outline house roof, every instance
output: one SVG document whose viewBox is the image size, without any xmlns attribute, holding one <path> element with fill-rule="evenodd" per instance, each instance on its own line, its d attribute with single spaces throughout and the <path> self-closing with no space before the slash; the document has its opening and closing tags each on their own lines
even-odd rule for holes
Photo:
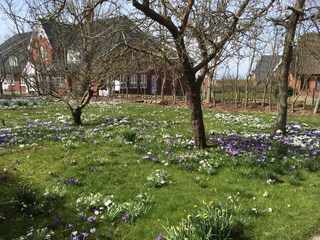
<svg viewBox="0 0 320 240">
<path fill-rule="evenodd" d="M 77 34 L 75 34 L 76 29 L 73 25 L 60 22 L 56 20 L 50 19 L 41 19 L 40 22 L 50 43 L 52 47 L 64 47 L 62 48 L 69 46 L 69 44 L 73 42 Z"/>
<path fill-rule="evenodd" d="M 99 36 L 94 40 L 101 44 L 101 40 L 106 44 L 116 44 L 120 42 L 129 41 L 130 43 L 135 42 L 141 41 L 147 37 L 142 35 L 146 35 L 135 26 L 134 23 L 124 16 L 119 17 L 99 19 L 94 20 L 93 27 L 93 34 L 95 37 Z M 58 21 L 54 19 L 41 19 L 40 22 L 47 36 L 50 43 L 53 47 L 66 48 L 73 48 L 80 44 L 81 40 L 81 35 L 79 27 L 73 24 L 69 23 L 63 23 Z"/>
<path fill-rule="evenodd" d="M 16 72 L 14 73 L 20 72 L 22 71 L 27 61 L 28 57 L 28 50 L 27 48 L 29 44 L 31 37 L 32 32 L 25 32 L 27 33 L 16 34 L 11 37 L 0 45 L 0 72 L 2 73 L 7 72 L 5 73 L 9 73 Z M 17 61 L 17 66 L 11 66 L 9 62 L 10 57 L 15 57 Z"/>
<path fill-rule="evenodd" d="M 306 33 L 298 40 L 294 51 L 294 55 L 291 66 L 291 72 L 296 72 L 297 74 L 310 75 L 320 75 L 320 33 Z"/>
<path fill-rule="evenodd" d="M 275 69 L 280 62 L 281 60 L 281 56 L 277 55 L 262 55 L 258 63 L 257 64 L 255 71 L 256 77 L 258 81 L 266 81 L 266 80 Z"/>
<path fill-rule="evenodd" d="M 93 40 L 94 56 L 92 61 L 99 60 L 100 63 L 91 65 L 100 69 L 102 68 L 98 66 L 108 59 L 113 59 L 112 62 L 118 61 L 123 63 L 126 58 L 124 58 L 122 53 L 125 53 L 128 49 L 130 53 L 130 48 L 123 46 L 127 43 L 139 49 L 139 46 L 148 47 L 154 46 L 156 41 L 148 34 L 140 30 L 138 26 L 135 23 L 125 16 L 117 16 L 119 17 L 109 18 L 95 19 L 93 23 L 93 28 L 92 37 L 85 39 L 87 41 Z M 65 68 L 65 59 L 66 61 L 69 50 L 79 52 L 80 58 L 83 58 L 87 53 L 82 44 L 83 44 L 84 38 L 81 35 L 81 26 L 69 23 L 62 23 L 55 19 L 41 19 L 37 25 L 35 25 L 33 39 L 36 40 L 39 35 L 45 36 L 53 48 L 59 50 L 54 52 L 54 66 L 52 70 L 57 72 Z M 69 70 L 78 69 L 78 65 L 69 64 Z M 121 50 L 115 50 L 117 45 L 122 46 Z M 124 67 L 126 64 L 122 64 Z"/>
</svg>

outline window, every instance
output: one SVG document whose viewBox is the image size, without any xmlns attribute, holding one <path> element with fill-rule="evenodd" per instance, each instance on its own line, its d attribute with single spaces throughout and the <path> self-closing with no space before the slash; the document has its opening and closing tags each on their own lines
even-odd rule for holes
<svg viewBox="0 0 320 240">
<path fill-rule="evenodd" d="M 11 67 L 15 67 L 18 66 L 18 61 L 17 57 L 13 56 L 10 56 L 9 59 L 9 64 Z"/>
<path fill-rule="evenodd" d="M 127 85 L 126 78 L 124 74 L 120 74 L 120 88 L 123 89 L 127 87 Z"/>
<path fill-rule="evenodd" d="M 142 89 L 146 89 L 147 87 L 147 74 L 144 73 L 140 75 L 140 88 Z"/>
<path fill-rule="evenodd" d="M 26 84 L 25 79 L 21 78 L 20 79 L 20 86 L 26 86 Z"/>
<path fill-rule="evenodd" d="M 41 56 L 43 61 L 46 61 L 48 57 L 48 53 L 47 49 L 42 46 L 41 45 L 40 50 Z"/>
<path fill-rule="evenodd" d="M 67 53 L 67 62 L 70 63 L 79 63 L 80 61 L 80 52 L 75 51 L 71 50 L 70 49 Z"/>
<path fill-rule="evenodd" d="M 137 74 L 132 74 L 130 80 L 130 88 L 136 89 L 137 87 Z"/>
<path fill-rule="evenodd" d="M 65 84 L 64 77 L 53 77 L 53 81 L 56 87 L 63 87 Z"/>
</svg>

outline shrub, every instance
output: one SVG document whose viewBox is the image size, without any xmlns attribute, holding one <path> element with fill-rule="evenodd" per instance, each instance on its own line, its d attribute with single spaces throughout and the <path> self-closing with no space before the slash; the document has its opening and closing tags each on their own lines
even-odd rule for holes
<svg viewBox="0 0 320 240">
<path fill-rule="evenodd" d="M 157 169 L 156 171 L 150 174 L 147 178 L 147 180 L 151 186 L 158 187 L 158 188 L 161 187 L 169 182 L 170 176 L 165 170 L 161 169 Z"/>
<path fill-rule="evenodd" d="M 123 135 L 124 139 L 129 142 L 133 142 L 135 141 L 137 136 L 136 132 L 131 130 L 128 130 L 124 132 Z"/>
<path fill-rule="evenodd" d="M 25 214 L 30 217 L 41 213 L 44 212 L 44 205 L 38 198 L 35 190 L 26 186 L 17 189 L 14 194 L 14 199 L 17 203 L 18 207 L 23 214 Z"/>
<path fill-rule="evenodd" d="M 19 240 L 50 240 L 54 234 L 54 232 L 49 229 L 46 226 L 45 228 L 39 229 L 33 229 L 33 228 L 27 232 L 27 234 L 23 236 L 20 236 Z"/>
<path fill-rule="evenodd" d="M 10 102 L 8 101 L 3 101 L 2 103 L 2 107 L 3 106 L 7 107 L 10 106 Z"/>
<path fill-rule="evenodd" d="M 235 226 L 235 222 L 231 213 L 225 208 L 212 206 L 212 203 L 208 204 L 204 203 L 203 206 L 199 207 L 195 206 L 195 208 L 187 218 L 188 219 L 182 219 L 181 223 L 178 226 L 164 227 L 167 234 L 164 238 L 168 240 L 193 239 L 212 240 L 217 239 L 221 240 L 225 239 L 229 239 Z"/>
<path fill-rule="evenodd" d="M 23 101 L 19 100 L 17 102 L 16 100 L 16 105 L 21 107 L 22 106 L 28 106 L 28 102 L 27 101 Z"/>
</svg>

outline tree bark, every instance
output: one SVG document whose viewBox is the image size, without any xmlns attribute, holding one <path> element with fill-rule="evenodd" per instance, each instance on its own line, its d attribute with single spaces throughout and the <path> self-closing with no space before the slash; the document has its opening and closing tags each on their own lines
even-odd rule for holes
<svg viewBox="0 0 320 240">
<path fill-rule="evenodd" d="M 82 109 L 80 107 L 76 107 L 78 108 L 75 108 L 71 110 L 73 121 L 75 125 L 82 125 L 81 117 L 82 113 Z"/>
<path fill-rule="evenodd" d="M 318 113 L 320 105 L 320 93 L 319 95 L 315 105 L 313 113 L 315 114 Z"/>
<path fill-rule="evenodd" d="M 270 79 L 265 80 L 267 81 L 266 83 L 264 83 L 263 95 L 262 100 L 262 108 L 266 107 L 265 106 L 265 102 L 267 91 L 268 83 L 268 80 Z"/>
<path fill-rule="evenodd" d="M 301 14 L 300 12 L 293 10 L 290 16 L 289 21 L 286 26 L 286 31 L 284 45 L 282 60 L 282 65 L 280 74 L 279 85 L 279 93 L 277 105 L 278 109 L 278 112 L 275 125 L 275 131 L 279 130 L 284 134 L 286 133 L 287 113 L 288 105 L 287 101 L 288 95 L 288 81 L 291 61 L 292 59 L 294 40 L 297 24 Z M 295 4 L 294 9 L 299 9 L 299 10 L 304 8 L 305 0 L 296 0 Z"/>
<path fill-rule="evenodd" d="M 204 124 L 203 120 L 202 107 L 201 100 L 200 87 L 196 86 L 197 87 L 192 87 L 188 93 L 188 104 L 190 111 L 191 118 L 191 122 L 194 140 L 195 146 L 199 149 L 203 149 L 207 147 L 206 142 L 206 137 Z"/>
</svg>

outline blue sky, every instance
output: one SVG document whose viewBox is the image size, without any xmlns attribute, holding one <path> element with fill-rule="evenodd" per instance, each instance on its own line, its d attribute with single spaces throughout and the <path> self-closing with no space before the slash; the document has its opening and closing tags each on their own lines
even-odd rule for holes
<svg viewBox="0 0 320 240">
<path fill-rule="evenodd" d="M 12 31 L 15 28 L 12 25 L 10 26 L 8 18 L 3 14 L 0 14 L 0 40 L 1 42 L 7 38 L 7 36 L 11 36 L 13 34 Z"/>
<path fill-rule="evenodd" d="M 1 8 L 0 9 L 0 42 L 2 42 L 8 38 L 9 37 L 15 34 L 15 27 L 14 25 L 8 16 L 3 12 Z M 12 3 L 12 9 L 16 12 L 22 13 L 25 12 L 26 8 L 25 5 L 25 1 L 30 1 L 28 0 L 13 0 Z M 2 0 L 0 0 L 0 6 L 1 4 L 4 8 L 8 8 L 6 6 L 6 1 Z"/>
</svg>

